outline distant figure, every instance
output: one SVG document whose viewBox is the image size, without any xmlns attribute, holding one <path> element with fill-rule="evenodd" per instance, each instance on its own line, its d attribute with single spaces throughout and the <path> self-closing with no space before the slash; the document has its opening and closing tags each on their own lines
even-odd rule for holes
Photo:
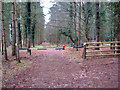
<svg viewBox="0 0 120 90">
<path fill-rule="evenodd" d="M 63 50 L 65 50 L 65 45 L 63 45 Z"/>
<path fill-rule="evenodd" d="M 83 42 L 81 47 L 83 48 L 84 46 Z"/>
</svg>

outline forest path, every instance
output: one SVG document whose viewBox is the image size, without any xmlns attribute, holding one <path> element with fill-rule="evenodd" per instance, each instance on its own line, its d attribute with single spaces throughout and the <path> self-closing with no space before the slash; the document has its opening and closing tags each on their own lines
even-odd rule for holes
<svg viewBox="0 0 120 90">
<path fill-rule="evenodd" d="M 20 59 L 22 59 L 26 60 L 27 59 L 31 61 L 32 61 L 32 65 L 30 67 L 23 71 L 19 74 L 15 76 L 14 77 L 13 75 L 14 79 L 10 78 L 8 79 L 5 86 L 11 88 L 15 87 L 16 88 L 20 87 L 29 88 L 71 88 L 113 88 L 118 87 L 118 59 L 116 58 L 105 58 L 101 59 L 87 60 L 79 62 L 76 61 L 72 59 L 72 61 L 70 58 L 67 53 L 71 51 L 65 50 L 57 50 L 53 49 L 49 50 L 40 50 L 32 49 L 32 53 L 31 57 L 28 53 L 26 56 L 25 55 L 26 51 L 21 51 L 20 54 L 21 56 L 25 56 Z"/>
<path fill-rule="evenodd" d="M 40 88 L 40 87 L 44 88 L 48 87 L 49 88 L 53 88 L 58 87 L 56 88 L 65 87 L 77 87 L 73 85 L 75 82 L 75 78 L 73 73 L 77 73 L 77 72 L 79 73 L 81 69 L 80 65 L 70 61 L 69 58 L 66 57 L 65 54 L 66 51 L 62 50 L 41 50 L 43 51 L 38 51 L 40 54 L 37 55 L 33 62 L 34 62 L 32 68 L 27 70 L 26 73 L 27 74 L 32 75 L 32 82 L 32 87 L 36 87 Z M 31 85 L 31 84 L 25 84 L 27 85 Z M 31 86 L 26 86 L 29 87 Z"/>
</svg>

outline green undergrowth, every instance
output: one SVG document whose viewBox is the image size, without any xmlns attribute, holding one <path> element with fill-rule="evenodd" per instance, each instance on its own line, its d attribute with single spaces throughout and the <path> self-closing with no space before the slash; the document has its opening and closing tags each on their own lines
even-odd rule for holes
<svg viewBox="0 0 120 90">
<path fill-rule="evenodd" d="M 34 46 L 37 48 L 43 48 L 43 46 Z"/>
<path fill-rule="evenodd" d="M 56 45 L 50 45 L 52 46 L 48 46 L 45 48 L 56 48 Z"/>
<path fill-rule="evenodd" d="M 62 48 L 63 46 L 64 45 L 59 45 L 58 47 L 55 45 L 49 45 L 51 46 L 46 46 L 46 48 Z M 40 45 L 41 46 L 34 46 L 37 48 L 44 48 L 44 47 Z M 70 45 L 65 45 L 65 49 L 66 48 L 70 47 Z"/>
</svg>

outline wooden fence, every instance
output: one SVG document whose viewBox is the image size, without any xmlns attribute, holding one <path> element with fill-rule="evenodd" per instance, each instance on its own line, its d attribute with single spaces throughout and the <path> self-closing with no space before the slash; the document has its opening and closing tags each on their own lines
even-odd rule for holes
<svg viewBox="0 0 120 90">
<path fill-rule="evenodd" d="M 120 41 L 113 41 L 111 42 L 90 42 L 84 43 L 84 50 L 83 55 L 83 59 L 86 59 L 87 57 L 98 56 L 103 56 L 114 55 L 112 56 L 116 55 L 120 55 L 120 53 L 118 53 L 118 50 L 120 52 L 120 48 L 117 47 L 120 47 Z"/>
</svg>

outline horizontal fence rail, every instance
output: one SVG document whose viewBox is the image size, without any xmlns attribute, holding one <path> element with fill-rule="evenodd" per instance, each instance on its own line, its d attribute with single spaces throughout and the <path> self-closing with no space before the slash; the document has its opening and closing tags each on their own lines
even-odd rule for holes
<svg viewBox="0 0 120 90">
<path fill-rule="evenodd" d="M 84 47 L 83 58 L 86 59 L 87 57 L 96 56 L 106 56 L 111 55 L 115 56 L 116 55 L 120 55 L 120 41 L 114 41 L 110 42 L 90 42 L 84 43 Z"/>
<path fill-rule="evenodd" d="M 112 41 L 110 42 L 88 42 L 85 44 L 111 44 L 114 43 L 112 44 L 116 43 L 120 43 L 120 41 Z"/>
</svg>

